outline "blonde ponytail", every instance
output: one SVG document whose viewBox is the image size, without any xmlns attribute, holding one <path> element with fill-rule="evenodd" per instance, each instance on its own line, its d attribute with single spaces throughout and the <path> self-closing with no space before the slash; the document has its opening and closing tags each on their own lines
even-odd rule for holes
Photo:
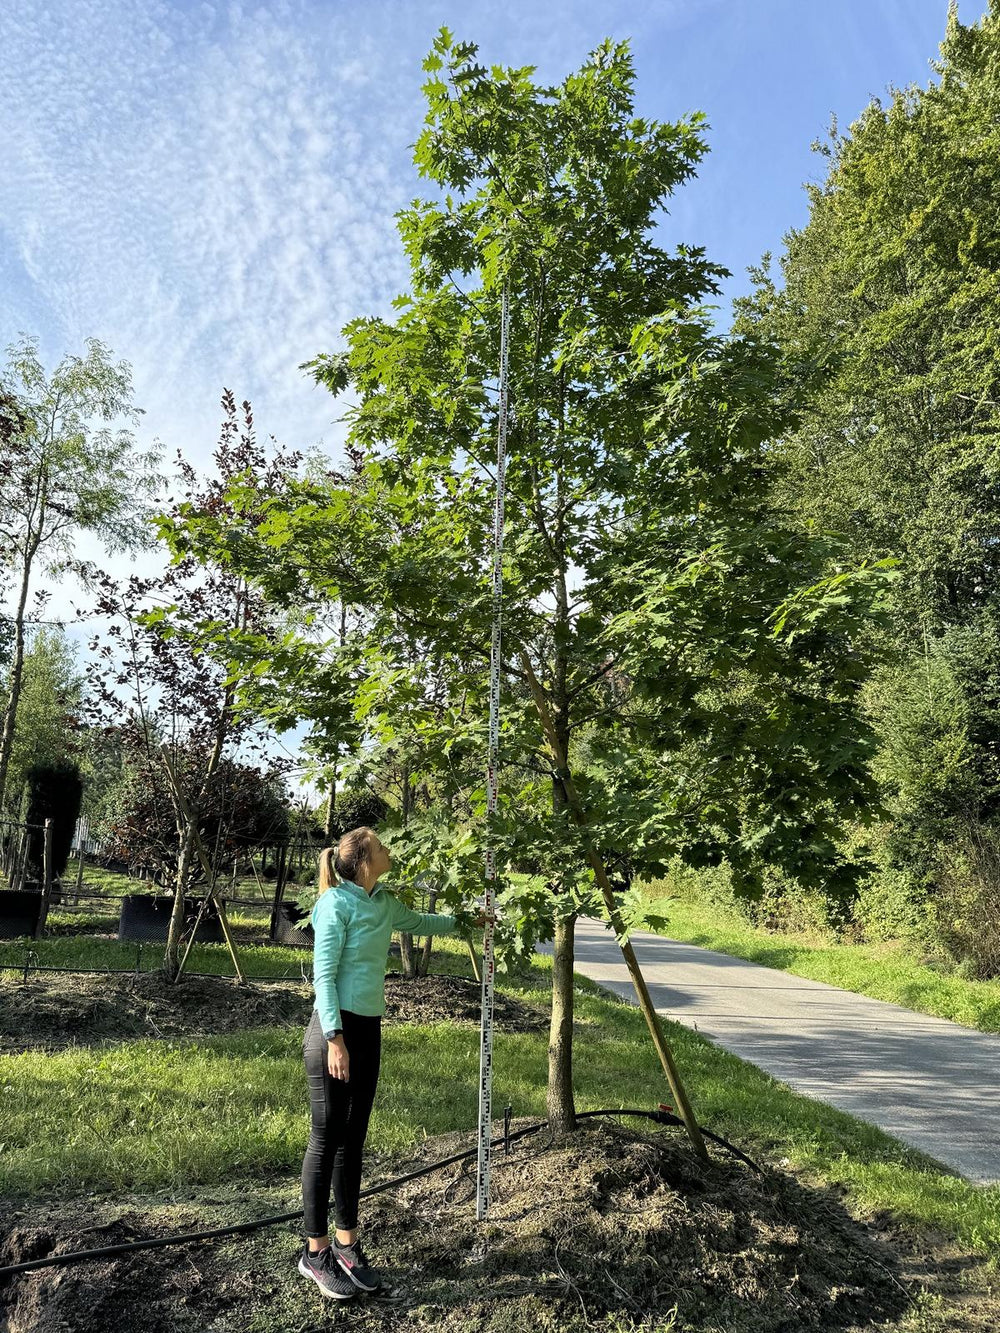
<svg viewBox="0 0 1000 1333">
<path fill-rule="evenodd" d="M 334 860 L 336 853 L 336 848 L 331 846 L 324 849 L 320 852 L 318 871 L 318 893 L 322 895 L 334 882 Z"/>
<path fill-rule="evenodd" d="M 337 879 L 346 879 L 355 882 L 359 870 L 370 862 L 371 855 L 373 830 L 365 825 L 343 834 L 336 846 L 323 849 L 319 858 L 318 891 L 320 895 L 334 884 Z"/>
</svg>

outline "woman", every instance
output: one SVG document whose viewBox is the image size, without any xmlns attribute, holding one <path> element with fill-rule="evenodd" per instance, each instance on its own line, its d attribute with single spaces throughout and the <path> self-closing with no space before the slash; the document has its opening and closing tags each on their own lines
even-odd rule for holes
<svg viewBox="0 0 1000 1333">
<path fill-rule="evenodd" d="M 342 836 L 336 848 L 325 848 L 319 860 L 319 895 L 311 916 L 314 929 L 314 987 L 317 1000 L 302 1044 L 311 1102 L 311 1132 L 301 1174 L 307 1239 L 297 1269 L 314 1280 L 326 1296 L 344 1300 L 357 1290 L 377 1291 L 382 1283 L 358 1241 L 358 1212 L 363 1148 L 379 1076 L 385 966 L 392 931 L 441 936 L 453 933 L 459 922 L 452 915 L 415 913 L 377 884 L 392 864 L 387 850 L 370 827 L 360 827 Z M 334 1196 L 336 1229 L 332 1240 L 327 1229 L 331 1184 Z M 482 913 L 468 923 L 485 925 Z M 334 871 L 341 881 L 334 886 Z"/>
</svg>

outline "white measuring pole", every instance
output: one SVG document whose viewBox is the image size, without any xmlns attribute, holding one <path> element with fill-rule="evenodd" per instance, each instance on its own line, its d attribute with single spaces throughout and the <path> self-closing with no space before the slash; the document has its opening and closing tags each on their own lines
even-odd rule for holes
<svg viewBox="0 0 1000 1333">
<path fill-rule="evenodd" d="M 508 289 L 505 282 L 502 295 L 496 489 L 494 519 L 494 548 L 492 581 L 493 609 L 489 702 L 489 725 L 487 771 L 487 815 L 492 816 L 497 809 L 499 716 L 501 661 L 502 558 L 504 516 L 508 381 L 509 304 Z M 484 936 L 482 974 L 479 1128 L 477 1191 L 477 1221 L 485 1220 L 488 1211 L 490 1166 L 494 974 L 495 970 L 493 924 L 487 919 Z M 488 919 L 493 915 L 496 868 L 495 851 L 491 831 L 486 838 L 484 909 Z"/>
</svg>

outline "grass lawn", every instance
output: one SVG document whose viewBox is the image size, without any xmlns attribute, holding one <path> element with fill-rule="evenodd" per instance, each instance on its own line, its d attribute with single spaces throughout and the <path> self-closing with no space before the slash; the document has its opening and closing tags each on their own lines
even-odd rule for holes
<svg viewBox="0 0 1000 1333">
<path fill-rule="evenodd" d="M 646 887 L 649 900 L 669 922 L 660 932 L 668 937 L 739 957 L 769 967 L 829 984 L 920 1012 L 941 1017 L 986 1032 L 1000 1032 L 1000 981 L 979 981 L 946 974 L 922 961 L 908 941 L 901 940 L 866 944 L 834 943 L 809 934 L 772 933 L 747 924 L 710 903 L 689 898 L 672 896 L 662 883 Z"/>
<path fill-rule="evenodd" d="M 83 892 L 115 894 L 157 892 L 162 893 L 172 893 L 172 889 L 164 889 L 155 885 L 152 881 L 138 879 L 114 871 L 110 871 L 85 860 L 82 888 Z M 274 894 L 274 881 L 265 879 L 259 884 L 254 876 L 237 879 L 234 897 L 259 899 L 268 906 Z M 61 878 L 64 893 L 72 894 L 77 886 L 78 862 L 76 858 L 70 858 Z M 234 889 L 229 879 L 219 879 L 219 892 L 225 894 L 232 894 Z M 288 884 L 285 897 L 293 896 L 298 886 L 294 884 Z"/>
<path fill-rule="evenodd" d="M 0 1056 L 0 1193 L 42 1197 L 187 1187 L 242 1178 L 247 1188 L 299 1172 L 308 1134 L 307 1096 L 301 1058 L 302 1031 L 298 1027 L 261 1029 L 200 1040 L 153 1040 Z M 838 1183 L 855 1211 L 865 1215 L 885 1210 L 905 1222 L 931 1225 L 996 1264 L 1000 1245 L 1000 1187 L 975 1188 L 877 1129 L 798 1093 L 682 1026 L 667 1022 L 666 1027 L 700 1122 L 760 1158 L 792 1167 L 810 1183 Z M 478 1031 L 472 1024 L 387 1024 L 384 1035 L 383 1074 L 368 1141 L 374 1155 L 402 1152 L 431 1134 L 465 1130 L 473 1145 L 477 1113 Z M 654 1105 L 670 1098 L 639 1011 L 578 980 L 575 1079 L 578 1109 Z M 544 1116 L 547 1036 L 497 1031 L 494 1055 L 494 1110 L 511 1103 L 515 1116 Z M 548 1005 L 551 963 L 541 956 L 513 978 L 500 974 L 497 985 L 537 1004 Z M 436 970 L 470 976 L 470 964 L 461 942 L 440 940 Z M 69 938 L 41 942 L 67 962 L 75 949 L 92 959 L 95 943 Z M 289 952 L 299 966 L 301 953 L 262 948 L 259 965 L 281 970 Z M 0 984 L 18 984 L 7 972 Z"/>
</svg>

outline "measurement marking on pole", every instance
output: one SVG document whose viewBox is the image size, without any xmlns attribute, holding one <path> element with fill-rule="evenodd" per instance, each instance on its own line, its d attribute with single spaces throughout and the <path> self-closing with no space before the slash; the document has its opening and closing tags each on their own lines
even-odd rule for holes
<svg viewBox="0 0 1000 1333">
<path fill-rule="evenodd" d="M 502 292 L 496 484 L 492 586 L 493 614 L 490 674 L 487 776 L 487 820 L 495 814 L 497 806 L 500 687 L 501 667 L 502 560 L 508 395 L 509 294 L 506 282 Z M 495 970 L 493 926 L 489 918 L 493 915 L 496 862 L 491 830 L 487 830 L 484 909 L 487 918 L 484 937 L 482 977 L 479 1128 L 477 1187 L 477 1220 L 483 1221 L 488 1213 L 490 1164 L 494 974 Z"/>
</svg>

